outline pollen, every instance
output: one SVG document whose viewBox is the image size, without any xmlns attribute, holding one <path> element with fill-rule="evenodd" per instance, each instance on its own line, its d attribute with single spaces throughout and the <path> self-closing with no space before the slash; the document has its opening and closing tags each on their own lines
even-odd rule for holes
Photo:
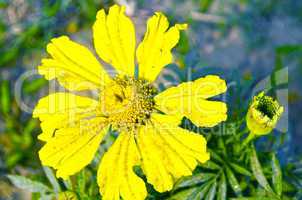
<svg viewBox="0 0 302 200">
<path fill-rule="evenodd" d="M 145 124 L 149 120 L 150 116 L 154 109 L 155 102 L 153 98 L 156 93 L 156 89 L 150 84 L 146 80 L 140 79 L 136 79 L 132 77 L 124 76 L 117 76 L 101 91 L 100 96 L 100 111 L 102 115 L 106 116 L 113 129 L 125 131 L 131 130 Z"/>
</svg>

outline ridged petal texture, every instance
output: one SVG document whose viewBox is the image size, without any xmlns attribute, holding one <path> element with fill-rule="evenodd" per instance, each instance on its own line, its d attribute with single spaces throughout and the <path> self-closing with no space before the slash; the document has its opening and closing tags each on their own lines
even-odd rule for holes
<svg viewBox="0 0 302 200">
<path fill-rule="evenodd" d="M 141 200 L 145 199 L 147 194 L 145 185 L 142 179 L 137 176 L 133 171 L 133 167 L 137 165 L 141 165 L 149 183 L 153 185 L 156 190 L 160 192 L 171 190 L 176 180 L 183 176 L 191 175 L 198 162 L 205 163 L 209 158 L 209 154 L 206 150 L 206 141 L 204 137 L 200 135 L 178 127 L 179 120 L 174 116 L 170 116 L 158 114 L 153 114 L 150 124 L 143 126 L 136 134 L 126 133 L 121 133 L 116 140 L 110 149 L 106 152 L 101 161 L 98 173 L 98 181 L 103 199 L 108 200 L 117 200 L 121 197 L 126 200 Z"/>
<path fill-rule="evenodd" d="M 57 38 L 52 39 L 51 42 L 47 46 L 47 51 L 51 56 L 51 58 L 42 59 L 42 64 L 38 66 L 38 70 L 39 74 L 43 75 L 47 80 L 57 79 L 61 85 L 70 90 L 76 90 L 76 91 L 92 89 L 98 89 L 105 84 L 110 80 L 110 78 L 99 62 L 89 50 L 89 49 L 79 44 L 72 41 L 66 36 L 62 36 Z"/>
<path fill-rule="evenodd" d="M 50 166 L 57 170 L 56 175 L 65 179 L 69 176 L 79 171 L 84 167 L 91 162 L 105 133 L 107 132 L 105 118 L 97 117 L 94 111 L 97 104 L 94 100 L 86 97 L 77 96 L 69 93 L 55 93 L 41 99 L 35 109 L 32 117 L 38 117 L 41 122 L 42 132 L 39 136 L 40 139 L 46 141 L 46 143 L 39 152 L 40 159 L 43 165 Z"/>
<path fill-rule="evenodd" d="M 158 109 L 169 115 L 174 115 L 185 116 L 190 119 L 194 123 L 199 126 L 206 127 L 211 127 L 216 125 L 222 121 L 225 121 L 227 117 L 227 107 L 225 103 L 218 101 L 210 101 L 206 99 L 220 94 L 225 92 L 227 88 L 225 81 L 217 76 L 209 75 L 203 78 L 200 78 L 192 82 L 186 82 L 174 87 L 169 88 L 156 96 L 155 99 Z"/>
<path fill-rule="evenodd" d="M 151 82 L 154 81 L 162 69 L 164 67 L 172 62 L 173 55 L 172 57 L 171 49 L 178 43 L 180 35 L 180 30 L 185 30 L 188 26 L 185 24 L 177 24 L 169 29 L 169 23 L 166 17 L 160 12 L 156 12 L 155 15 L 150 18 L 147 23 L 147 30 L 144 37 L 143 41 L 140 43 L 136 52 L 137 59 L 139 66 L 139 77 L 143 78 Z"/>
<path fill-rule="evenodd" d="M 95 48 L 99 56 L 106 62 L 110 64 L 117 70 L 119 74 L 125 74 L 130 76 L 134 76 L 134 72 L 135 66 L 134 67 L 135 45 L 135 31 L 134 26 L 131 20 L 124 14 L 125 10 L 125 6 L 119 7 L 121 6 L 113 5 L 109 10 L 108 16 L 103 9 L 98 12 L 96 21 L 93 26 L 93 35 Z"/>
<path fill-rule="evenodd" d="M 171 190 L 174 184 L 174 181 L 183 176 L 191 175 L 197 164 L 197 161 L 203 163 L 209 160 L 209 153 L 206 152 L 206 141 L 203 136 L 178 127 L 179 120 L 173 116 L 170 116 L 158 114 L 153 114 L 152 119 L 152 123 L 144 127 L 142 127 L 137 136 L 137 143 L 141 153 L 142 161 L 142 168 L 147 178 L 147 181 L 152 184 L 157 191 L 162 192 Z"/>
<path fill-rule="evenodd" d="M 98 172 L 98 183 L 100 187 L 100 192 L 102 195 L 102 199 L 107 200 L 119 200 L 120 196 L 126 200 L 143 200 L 147 195 L 146 189 L 144 181 L 135 174 L 133 170 L 134 166 L 139 164 L 140 159 L 139 154 L 134 138 L 134 134 L 124 133 L 120 133 L 120 134 L 114 143 L 102 158 Z"/>
</svg>

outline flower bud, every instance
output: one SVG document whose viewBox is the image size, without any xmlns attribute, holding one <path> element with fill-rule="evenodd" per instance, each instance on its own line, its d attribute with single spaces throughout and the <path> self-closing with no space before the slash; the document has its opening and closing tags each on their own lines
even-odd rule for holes
<svg viewBox="0 0 302 200">
<path fill-rule="evenodd" d="M 255 135 L 262 135 L 269 134 L 275 127 L 279 119 L 283 112 L 284 108 L 275 100 L 272 97 L 264 95 L 264 92 L 261 92 L 261 93 L 254 97 L 252 102 L 249 108 L 246 118 L 247 126 L 251 133 Z"/>
</svg>

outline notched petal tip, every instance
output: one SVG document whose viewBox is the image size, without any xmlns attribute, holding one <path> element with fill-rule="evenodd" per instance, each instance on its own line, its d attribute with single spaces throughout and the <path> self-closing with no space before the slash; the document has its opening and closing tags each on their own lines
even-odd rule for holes
<svg viewBox="0 0 302 200">
<path fill-rule="evenodd" d="M 99 20 L 100 19 L 104 19 L 106 16 L 105 11 L 106 10 L 102 9 L 98 11 L 96 15 L 96 19 Z M 95 26 L 95 22 L 93 26 L 94 28 Z"/>
</svg>

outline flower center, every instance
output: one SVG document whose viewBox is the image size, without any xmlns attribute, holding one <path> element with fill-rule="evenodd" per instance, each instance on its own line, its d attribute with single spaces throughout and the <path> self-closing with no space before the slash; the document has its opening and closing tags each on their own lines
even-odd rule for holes
<svg viewBox="0 0 302 200">
<path fill-rule="evenodd" d="M 101 109 L 101 113 L 106 116 L 114 129 L 124 130 L 128 130 L 144 124 L 149 119 L 152 112 L 154 108 L 154 100 L 153 98 L 156 92 L 155 88 L 146 81 L 141 79 L 136 79 L 132 77 L 115 77 L 111 83 L 107 85 L 101 93 L 100 97 Z"/>
<path fill-rule="evenodd" d="M 273 118 L 276 113 L 276 112 L 278 108 L 277 108 L 275 103 L 272 98 L 267 96 L 264 96 L 259 99 L 259 104 L 257 106 L 257 110 L 258 110 L 263 114 L 267 116 L 271 119 Z"/>
</svg>

